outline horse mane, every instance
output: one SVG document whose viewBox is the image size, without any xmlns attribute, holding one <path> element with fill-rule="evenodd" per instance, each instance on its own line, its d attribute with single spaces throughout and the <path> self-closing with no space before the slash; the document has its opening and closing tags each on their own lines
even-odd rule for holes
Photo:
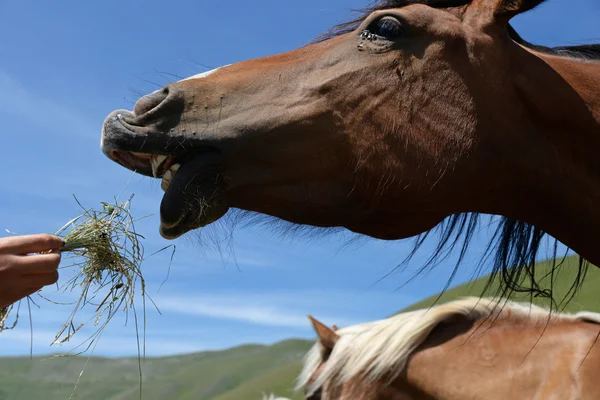
<svg viewBox="0 0 600 400">
<path fill-rule="evenodd" d="M 491 272 L 482 294 L 486 293 L 492 286 L 493 282 L 497 280 L 499 284 L 498 290 L 494 295 L 504 297 L 514 292 L 528 293 L 532 296 L 545 297 L 553 300 L 552 288 L 542 288 L 535 271 L 542 240 L 548 236 L 546 232 L 530 224 L 505 217 L 499 217 L 499 222 L 482 258 L 477 266 L 477 271 L 481 272 L 485 260 L 495 251 Z M 474 232 L 480 223 L 481 215 L 477 213 L 463 213 L 451 216 L 435 228 L 417 236 L 412 252 L 398 267 L 405 265 L 409 262 L 431 233 L 438 232 L 440 236 L 437 246 L 423 266 L 414 276 L 415 277 L 437 265 L 447 258 L 456 247 L 460 249 L 458 260 L 446 285 L 440 295 L 450 286 L 473 238 Z M 313 41 L 320 42 L 353 31 L 374 11 L 403 7 L 413 4 L 422 4 L 437 8 L 450 8 L 468 5 L 473 0 L 377 0 L 365 8 L 356 11 L 359 16 L 349 21 L 338 24 Z M 508 31 L 511 38 L 524 46 L 542 53 L 584 60 L 600 60 L 600 44 L 573 46 L 549 47 L 534 45 L 524 40 L 509 24 Z M 590 264 L 584 257 L 579 257 L 577 273 L 564 299 L 565 303 L 571 300 L 581 287 Z M 549 275 L 552 282 L 555 274 L 565 260 L 570 248 L 558 259 L 558 240 L 552 238 L 553 245 L 552 262 Z M 532 8 L 544 2 L 536 1 Z"/>
<path fill-rule="evenodd" d="M 559 56 L 565 56 L 580 59 L 588 60 L 592 61 L 596 61 L 600 60 L 600 44 L 585 44 L 587 45 L 567 46 L 562 46 L 551 48 L 549 48 L 549 52 L 555 54 Z"/>
<path fill-rule="evenodd" d="M 525 40 L 509 25 L 509 35 L 514 41 L 530 49 L 546 54 L 572 58 L 577 59 L 595 61 L 600 60 L 600 44 L 591 44 L 568 46 L 549 47 L 533 44 Z"/>
<path fill-rule="evenodd" d="M 393 380 L 403 371 L 409 358 L 428 337 L 435 327 L 455 316 L 463 316 L 473 321 L 490 318 L 497 320 L 512 320 L 523 321 L 534 326 L 547 324 L 549 319 L 571 321 L 582 321 L 600 323 L 600 313 L 583 312 L 575 314 L 560 313 L 529 303 L 517 303 L 506 299 L 467 297 L 436 306 L 398 314 L 389 318 L 336 330 L 339 338 L 325 363 L 323 361 L 321 345 L 318 341 L 306 355 L 303 368 L 298 378 L 296 390 L 304 386 L 309 394 L 322 387 L 324 383 L 333 380 L 337 383 L 342 384 L 355 377 L 360 376 L 372 382 L 384 378 Z M 310 382 L 313 375 L 322 364 L 322 368 L 314 381 Z"/>
</svg>

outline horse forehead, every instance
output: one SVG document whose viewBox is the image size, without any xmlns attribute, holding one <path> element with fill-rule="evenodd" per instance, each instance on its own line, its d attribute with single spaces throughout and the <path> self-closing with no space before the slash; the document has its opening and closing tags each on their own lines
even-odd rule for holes
<svg viewBox="0 0 600 400">
<path fill-rule="evenodd" d="M 197 74 L 181 80 L 180 82 L 181 82 L 194 79 L 199 79 L 206 78 L 215 73 L 221 69 L 230 65 L 232 64 L 228 64 L 202 73 Z"/>
</svg>

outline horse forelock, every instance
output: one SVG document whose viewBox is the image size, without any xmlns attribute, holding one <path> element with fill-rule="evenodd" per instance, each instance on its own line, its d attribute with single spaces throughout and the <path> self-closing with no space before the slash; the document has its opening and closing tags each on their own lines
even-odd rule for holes
<svg viewBox="0 0 600 400">
<path fill-rule="evenodd" d="M 514 320 L 523 321 L 534 326 L 545 324 L 551 320 L 582 321 L 600 323 L 600 313 L 583 312 L 575 314 L 561 313 L 528 303 L 517 303 L 505 299 L 469 297 L 432 307 L 403 313 L 385 319 L 348 327 L 335 331 L 340 336 L 326 362 L 322 360 L 320 343 L 316 343 L 306 355 L 303 368 L 297 380 L 297 390 L 305 386 L 307 393 L 313 392 L 328 382 L 343 384 L 356 377 L 360 377 L 370 382 L 380 380 L 384 378 L 391 382 L 403 371 L 409 358 L 428 337 L 435 327 L 455 316 L 463 316 L 473 321 L 490 319 L 499 320 Z M 318 376 L 314 376 L 318 368 Z"/>
</svg>

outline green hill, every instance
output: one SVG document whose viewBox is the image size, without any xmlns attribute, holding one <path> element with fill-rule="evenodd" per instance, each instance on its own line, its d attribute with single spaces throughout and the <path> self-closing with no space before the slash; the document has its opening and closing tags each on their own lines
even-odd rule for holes
<svg viewBox="0 0 600 400">
<path fill-rule="evenodd" d="M 302 357 L 313 343 L 303 340 L 288 340 L 269 346 L 247 345 L 221 351 L 205 352 L 181 356 L 146 359 L 143 364 L 144 379 L 143 400 L 261 400 L 261 394 L 271 392 L 297 400 L 302 400 L 302 395 L 291 392 L 300 369 Z M 50 359 L 26 358 L 0 358 L 0 400 L 29 400 L 33 399 L 56 400 L 68 400 L 86 359 L 82 357 Z M 137 358 L 112 359 L 102 358 L 92 358 L 87 366 L 76 393 L 73 399 L 98 400 L 134 400 L 139 398 L 139 385 Z M 589 272 L 581 291 L 566 307 L 565 311 L 600 311 L 600 270 L 593 268 Z M 555 277 L 553 290 L 558 301 L 564 298 L 575 276 L 576 259 L 568 258 L 564 267 Z M 482 294 L 486 277 L 468 284 L 461 285 L 447 291 L 438 302 L 444 302 L 458 297 Z M 537 269 L 537 274 L 548 288 L 551 280 L 546 276 L 549 270 L 549 263 L 539 263 Z M 410 306 L 407 310 L 429 306 L 434 302 L 437 295 Z M 533 302 L 548 306 L 548 301 L 537 298 Z M 515 294 L 514 299 L 527 300 L 526 296 Z"/>
<path fill-rule="evenodd" d="M 551 288 L 559 310 L 567 312 L 590 311 L 600 311 L 600 269 L 593 266 L 590 267 L 580 291 L 571 299 L 569 291 L 576 277 L 578 259 L 574 257 L 568 257 L 561 268 L 554 274 L 553 283 L 550 278 L 551 262 L 547 261 L 536 264 L 536 280 L 541 283 L 542 288 L 547 289 Z M 466 296 L 481 296 L 489 277 L 485 276 L 472 282 L 457 286 L 444 292 L 438 299 L 438 294 L 420 301 L 401 311 L 408 311 L 431 306 L 434 302 L 438 304 Z M 531 302 L 530 296 L 522 293 L 515 293 L 507 296 L 513 300 Z M 545 297 L 533 298 L 533 303 L 544 306 L 549 308 L 550 302 Z M 499 285 L 495 281 L 486 292 L 484 296 L 494 295 L 498 289 Z"/>
<path fill-rule="evenodd" d="M 181 356 L 146 359 L 143 364 L 143 399 L 148 400 L 165 400 L 254 399 L 261 400 L 261 392 L 275 391 L 282 395 L 291 395 L 295 379 L 300 369 L 300 360 L 313 343 L 302 340 L 287 340 L 270 346 L 246 345 L 222 351 L 205 352 Z M 22 357 L 24 358 L 0 358 L 0 400 L 29 400 L 33 399 L 56 400 L 68 400 L 85 363 L 86 357 L 74 357 L 46 359 Z M 120 400 L 139 399 L 139 372 L 136 358 L 109 359 L 105 358 L 92 358 L 88 364 L 73 399 L 100 400 Z"/>
</svg>

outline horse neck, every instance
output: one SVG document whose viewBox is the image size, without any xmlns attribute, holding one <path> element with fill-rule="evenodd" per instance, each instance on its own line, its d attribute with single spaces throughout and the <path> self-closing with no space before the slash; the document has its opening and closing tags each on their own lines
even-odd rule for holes
<svg viewBox="0 0 600 400">
<path fill-rule="evenodd" d="M 511 172 L 520 174 L 521 179 L 514 191 L 506 193 L 516 198 L 511 216 L 536 225 L 564 243 L 596 265 L 600 265 L 600 251 L 595 240 L 600 234 L 600 135 L 600 61 L 586 61 L 531 52 L 522 50 L 512 75 L 521 115 L 519 128 L 514 130 L 512 138 L 516 146 L 511 156 L 518 160 L 518 168 Z"/>
<path fill-rule="evenodd" d="M 526 321 L 496 320 L 470 321 L 463 320 L 441 324 L 431 334 L 427 340 L 410 359 L 405 373 L 392 386 L 410 400 L 456 400 L 468 398 L 485 398 L 489 400 L 533 398 L 572 398 L 591 399 L 600 394 L 594 373 L 600 365 L 600 346 L 593 346 L 600 329 L 600 325 L 576 321 L 549 323 L 535 323 Z"/>
</svg>

